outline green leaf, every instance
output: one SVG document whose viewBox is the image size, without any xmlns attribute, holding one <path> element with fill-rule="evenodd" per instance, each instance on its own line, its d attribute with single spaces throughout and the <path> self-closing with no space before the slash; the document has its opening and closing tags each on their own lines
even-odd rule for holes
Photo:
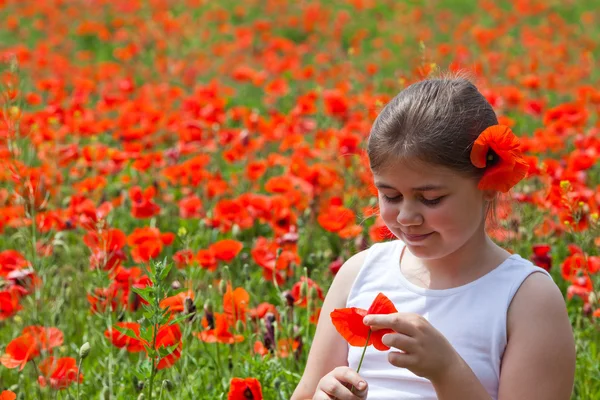
<svg viewBox="0 0 600 400">
<path fill-rule="evenodd" d="M 160 281 L 164 281 L 167 277 L 171 269 L 172 265 L 171 263 L 166 263 L 166 261 L 165 259 L 164 267 L 159 276 Z"/>
<path fill-rule="evenodd" d="M 153 297 L 154 288 L 152 287 L 136 288 L 134 287 L 131 289 L 146 301 L 150 303 Z"/>
<path fill-rule="evenodd" d="M 126 328 L 115 325 L 111 328 L 117 331 L 130 338 L 138 340 L 140 339 L 140 337 L 136 335 L 135 331 L 134 331 L 130 328 Z"/>
</svg>

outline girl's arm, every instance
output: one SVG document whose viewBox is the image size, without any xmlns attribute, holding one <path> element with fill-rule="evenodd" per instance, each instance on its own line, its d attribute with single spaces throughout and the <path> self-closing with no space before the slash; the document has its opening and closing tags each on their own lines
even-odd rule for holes
<svg viewBox="0 0 600 400">
<path fill-rule="evenodd" d="M 508 311 L 508 342 L 503 358 L 500 377 L 499 400 L 527 399 L 532 400 L 570 400 L 574 381 L 576 358 L 575 346 L 572 328 L 562 294 L 556 285 L 546 276 L 540 273 L 534 273 L 526 279 L 516 294 Z"/>
<path fill-rule="evenodd" d="M 347 260 L 337 273 L 327 293 L 319 318 L 316 331 L 302 378 L 292 396 L 291 400 L 301 400 L 312 399 L 321 378 L 338 366 L 347 366 L 347 358 L 348 350 L 347 343 L 339 334 L 331 322 L 330 314 L 334 309 L 346 307 L 346 303 L 350 289 L 364 261 L 367 250 L 364 250 Z"/>
</svg>

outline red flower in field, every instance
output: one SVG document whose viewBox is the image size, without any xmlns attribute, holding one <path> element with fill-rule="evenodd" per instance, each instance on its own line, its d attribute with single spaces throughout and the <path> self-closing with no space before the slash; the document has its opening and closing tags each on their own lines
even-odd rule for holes
<svg viewBox="0 0 600 400">
<path fill-rule="evenodd" d="M 137 352 L 144 351 L 144 346 L 147 342 L 140 338 L 140 324 L 131 322 L 118 322 L 116 326 L 123 329 L 120 330 L 131 330 L 131 333 L 137 338 L 133 338 L 126 335 L 113 327 L 106 330 L 104 334 L 117 348 L 126 348 L 127 351 L 132 353 Z"/>
<path fill-rule="evenodd" d="M 276 354 L 278 357 L 285 358 L 298 351 L 301 345 L 300 340 L 291 338 L 285 338 L 277 340 L 277 347 Z M 270 351 L 261 341 L 255 341 L 253 348 L 254 353 L 258 354 L 262 356 L 266 356 Z"/>
<path fill-rule="evenodd" d="M 228 395 L 228 400 L 261 400 L 263 399 L 261 387 L 260 382 L 255 378 L 232 378 L 230 384 L 230 389 Z"/>
<path fill-rule="evenodd" d="M 335 205 L 331 205 L 328 209 L 320 214 L 317 218 L 319 224 L 327 231 L 338 233 L 339 236 L 343 238 L 349 238 L 354 237 L 362 231 L 362 227 L 355 224 L 355 213 L 351 210 L 342 206 Z"/>
<path fill-rule="evenodd" d="M 529 169 L 529 165 L 522 157 L 519 148 L 519 141 L 508 126 L 500 125 L 495 125 L 489 127 L 482 132 L 474 143 L 470 155 L 472 164 L 478 168 L 485 168 L 485 172 L 479 183 L 478 188 L 481 190 L 490 190 L 506 192 L 526 176 Z"/>
<path fill-rule="evenodd" d="M 51 388 L 56 390 L 67 388 L 74 382 L 83 382 L 83 374 L 77 375 L 78 370 L 75 358 L 69 357 L 65 357 L 57 359 L 51 356 L 42 361 L 39 366 L 39 371 L 43 374 L 37 379 L 43 388 L 47 385 L 49 380 Z"/>
<path fill-rule="evenodd" d="M 240 242 L 235 240 L 230 239 L 226 239 L 217 242 L 211 245 L 210 248 L 217 259 L 227 262 L 233 260 L 242 249 L 244 245 Z"/>
<path fill-rule="evenodd" d="M 326 113 L 331 116 L 333 116 L 341 118 L 345 118 L 349 110 L 349 106 L 345 95 L 338 88 L 333 90 L 329 90 L 323 91 L 323 98 L 325 106 Z"/>
<path fill-rule="evenodd" d="M 306 307 L 308 302 L 308 297 L 312 288 L 316 293 L 317 298 L 323 302 L 324 298 L 322 290 L 316 282 L 309 278 L 308 279 L 304 276 L 302 276 L 299 282 L 298 282 L 292 287 L 292 291 L 291 293 L 295 300 L 295 304 L 301 307 Z M 313 305 L 315 304 L 315 300 L 313 300 Z"/>
<path fill-rule="evenodd" d="M 15 250 L 7 250 L 0 252 L 0 277 L 6 277 L 10 272 L 21 269 L 26 268 L 30 265 L 23 255 Z"/>
<path fill-rule="evenodd" d="M 1 393 L 0 394 L 0 400 L 15 400 L 16 398 L 16 394 L 13 392 L 9 390 L 5 390 Z"/>
<path fill-rule="evenodd" d="M 239 287 L 234 290 L 229 282 L 227 285 L 227 289 L 223 297 L 223 306 L 224 312 L 230 323 L 232 324 L 239 320 L 245 321 L 247 308 L 249 303 L 249 294 L 243 287 Z"/>
<path fill-rule="evenodd" d="M 261 303 L 255 308 L 249 310 L 250 317 L 256 319 L 260 319 L 264 318 L 267 313 L 270 312 L 277 316 L 277 311 L 276 306 L 270 303 L 264 302 L 262 303 Z"/>
<path fill-rule="evenodd" d="M 583 300 L 584 304 L 588 304 L 590 301 L 590 296 L 593 290 L 593 284 L 591 279 L 589 275 L 586 274 L 579 277 L 575 278 L 571 280 L 572 284 L 567 288 L 567 299 L 571 299 L 575 296 L 579 297 Z"/>
<path fill-rule="evenodd" d="M 176 252 L 173 256 L 173 260 L 175 264 L 178 269 L 184 268 L 191 264 L 192 263 L 194 259 L 194 255 L 192 251 L 188 249 L 184 249 Z"/>
<path fill-rule="evenodd" d="M 159 304 L 160 307 L 165 309 L 168 308 L 170 312 L 180 312 L 184 311 L 185 305 L 185 301 L 188 297 L 193 301 L 195 296 L 192 290 L 181 292 L 173 296 L 168 297 L 162 300 Z"/>
<path fill-rule="evenodd" d="M 119 229 L 108 229 L 100 232 L 90 231 L 84 236 L 83 241 L 89 247 L 92 252 L 90 256 L 90 266 L 92 269 L 101 268 L 104 270 L 111 270 L 119 266 L 126 258 L 125 254 L 122 249 L 126 243 L 126 235 Z"/>
<path fill-rule="evenodd" d="M 206 330 L 199 332 L 193 334 L 206 343 L 220 343 L 231 344 L 243 341 L 244 339 L 243 335 L 232 334 L 229 330 L 229 326 L 227 318 L 224 314 L 214 313 L 214 318 L 215 328 Z M 203 317 L 202 324 L 205 328 L 209 326 L 208 322 L 205 317 Z"/>
<path fill-rule="evenodd" d="M 0 321 L 9 318 L 22 308 L 19 302 L 22 296 L 23 296 L 28 292 L 20 286 L 11 286 L 6 290 L 0 291 Z"/>
<path fill-rule="evenodd" d="M 371 328 L 363 323 L 364 316 L 371 314 L 389 314 L 397 312 L 393 303 L 380 292 L 368 310 L 361 309 L 355 307 L 339 309 L 335 309 L 330 315 L 333 323 L 337 330 L 351 346 L 367 346 L 373 344 L 376 349 L 381 350 L 387 350 L 390 348 L 381 342 L 383 335 L 394 332 L 390 329 L 382 329 L 371 332 Z"/>
<path fill-rule="evenodd" d="M 0 358 L 0 363 L 8 368 L 14 368 L 19 367 L 19 371 L 23 369 L 27 362 L 40 354 L 40 349 L 35 339 L 27 335 L 22 335 L 12 340 L 7 346 L 4 353 Z"/>
<path fill-rule="evenodd" d="M 181 199 L 179 202 L 179 213 L 180 217 L 185 219 L 192 218 L 200 218 L 203 216 L 202 207 L 202 201 L 198 196 L 194 195 Z"/>
<path fill-rule="evenodd" d="M 552 259 L 549 255 L 550 249 L 551 249 L 549 245 L 541 244 L 539 245 L 533 245 L 533 250 L 534 254 L 531 259 L 534 264 L 544 269 L 549 272 L 551 268 L 552 264 Z"/>
<path fill-rule="evenodd" d="M 136 228 L 127 238 L 127 244 L 132 248 L 131 253 L 133 260 L 138 263 L 147 262 L 151 259 L 158 257 L 162 250 L 164 245 L 170 245 L 174 239 L 174 234 L 170 233 L 161 233 L 159 229 L 148 227 Z"/>
<path fill-rule="evenodd" d="M 142 189 L 138 186 L 134 186 L 129 191 L 129 196 L 132 202 L 131 211 L 132 216 L 136 218 L 149 218 L 160 213 L 160 206 L 153 202 L 153 199 L 156 193 L 155 187 L 151 186 L 147 188 L 142 192 Z"/>
<path fill-rule="evenodd" d="M 160 350 L 160 348 L 169 348 L 175 345 L 178 346 L 169 353 L 169 354 L 161 358 L 157 366 L 159 370 L 173 366 L 176 361 L 180 358 L 183 344 L 181 340 L 182 336 L 180 328 L 178 324 L 173 324 L 171 325 L 166 325 L 159 328 L 156 339 L 156 350 Z"/>
<path fill-rule="evenodd" d="M 213 250 L 209 248 L 208 250 L 201 249 L 196 253 L 196 258 L 201 267 L 209 270 L 210 271 L 214 271 L 217 269 L 218 263 Z"/>
<path fill-rule="evenodd" d="M 40 349 L 47 351 L 51 349 L 62 345 L 64 340 L 63 332 L 59 329 L 54 327 L 32 326 L 28 326 L 23 329 L 22 334 L 24 336 L 29 336 L 34 339 Z"/>
</svg>

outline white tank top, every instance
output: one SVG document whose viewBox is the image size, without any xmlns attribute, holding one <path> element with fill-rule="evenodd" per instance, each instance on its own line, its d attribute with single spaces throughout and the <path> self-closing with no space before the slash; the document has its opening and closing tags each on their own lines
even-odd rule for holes
<svg viewBox="0 0 600 400">
<path fill-rule="evenodd" d="M 364 262 L 352 286 L 347 301 L 347 306 L 368 309 L 378 293 L 382 292 L 392 301 L 399 312 L 409 312 L 421 315 L 445 336 L 470 367 L 493 399 L 497 400 L 501 361 L 507 342 L 507 310 L 514 295 L 526 277 L 535 272 L 548 273 L 517 254 L 512 255 L 496 268 L 478 279 L 462 286 L 443 290 L 426 289 L 413 284 L 406 279 L 401 272 L 399 263 L 404 243 L 399 240 L 375 244 L 369 249 Z M 418 376 L 406 369 L 393 366 L 388 362 L 387 353 L 395 350 L 380 351 L 369 345 L 359 374 L 369 383 L 368 398 L 376 400 L 438 399 L 430 380 Z M 364 348 L 349 346 L 348 365 L 356 370 Z"/>
</svg>

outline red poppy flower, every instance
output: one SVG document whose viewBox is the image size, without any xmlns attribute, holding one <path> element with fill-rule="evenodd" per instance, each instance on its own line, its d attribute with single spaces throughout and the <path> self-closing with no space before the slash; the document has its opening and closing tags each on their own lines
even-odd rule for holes
<svg viewBox="0 0 600 400">
<path fill-rule="evenodd" d="M 254 378 L 232 378 L 230 385 L 230 389 L 228 395 L 228 400 L 261 400 L 263 399 L 260 382 Z"/>
<path fill-rule="evenodd" d="M 169 348 L 172 346 L 177 345 L 177 347 L 168 354 L 160 359 L 157 365 L 158 370 L 171 367 L 181 356 L 182 344 L 181 340 L 182 336 L 180 328 L 178 324 L 173 324 L 171 325 L 165 325 L 159 328 L 156 338 L 156 350 L 158 350 L 162 347 L 165 348 Z"/>
<path fill-rule="evenodd" d="M 478 168 L 486 168 L 484 174 L 479 183 L 478 188 L 481 190 L 493 190 L 502 192 L 506 192 L 526 176 L 529 169 L 529 164 L 523 159 L 519 148 L 520 144 L 518 139 L 508 126 L 500 125 L 495 125 L 489 127 L 482 132 L 474 143 L 470 154 L 471 162 Z M 494 162 L 488 166 L 488 161 Z"/>
<path fill-rule="evenodd" d="M 311 287 L 315 291 L 318 299 L 322 301 L 324 300 L 323 292 L 319 285 L 311 279 L 304 276 L 302 276 L 299 282 L 295 283 L 292 289 L 291 293 L 295 300 L 295 304 L 301 307 L 307 307 L 308 301 L 308 297 L 310 294 Z"/>
<path fill-rule="evenodd" d="M 187 290 L 189 291 L 184 291 L 177 294 L 173 296 L 168 297 L 162 300 L 159 304 L 160 307 L 165 309 L 168 308 L 170 312 L 180 312 L 184 311 L 184 306 L 186 298 L 193 300 L 195 296 L 193 290 Z"/>
<path fill-rule="evenodd" d="M 243 248 L 243 244 L 238 241 L 230 239 L 226 239 L 217 242 L 211 245 L 210 248 L 213 252 L 216 258 L 220 260 L 228 262 L 234 259 L 237 255 Z"/>
<path fill-rule="evenodd" d="M 363 323 L 363 319 L 366 315 L 373 314 L 387 314 L 396 313 L 397 310 L 392 302 L 383 294 L 379 293 L 368 310 L 352 307 L 350 308 L 336 309 L 330 314 L 333 324 L 337 330 L 351 346 L 356 346 L 363 347 L 373 344 L 376 349 L 381 350 L 387 350 L 390 348 L 381 342 L 383 335 L 394 332 L 390 329 L 382 329 L 370 332 L 371 328 Z"/>
<path fill-rule="evenodd" d="M 218 342 L 220 343 L 231 344 L 243 341 L 244 337 L 243 335 L 233 334 L 229 331 L 229 326 L 227 318 L 224 314 L 216 313 L 214 314 L 215 328 L 195 333 L 193 334 L 206 343 L 214 343 Z M 208 322 L 204 316 L 202 323 L 203 327 L 208 327 Z"/>
<path fill-rule="evenodd" d="M 537 245 L 533 245 L 532 247 L 534 254 L 531 259 L 534 264 L 544 269 L 549 272 L 551 268 L 552 264 L 552 259 L 549 253 L 551 249 L 549 245 L 545 244 L 539 244 Z"/>
<path fill-rule="evenodd" d="M 230 323 L 233 323 L 239 320 L 245 321 L 246 317 L 246 313 L 250 298 L 248 293 L 244 288 L 238 287 L 234 291 L 230 283 L 228 283 L 226 291 L 223 296 L 223 311 Z"/>
<path fill-rule="evenodd" d="M 16 398 L 16 394 L 13 392 L 9 390 L 5 390 L 1 393 L 0 394 L 0 400 L 15 400 Z"/>
<path fill-rule="evenodd" d="M 107 329 L 104 333 L 105 337 L 109 338 L 114 345 L 119 348 L 126 348 L 128 352 L 139 352 L 144 350 L 145 341 L 140 338 L 140 324 L 131 322 L 120 322 L 115 325 L 124 330 L 128 329 L 133 331 L 137 339 L 132 338 L 114 328 Z"/>
<path fill-rule="evenodd" d="M 51 356 L 41 362 L 39 366 L 39 371 L 43 374 L 37 379 L 42 387 L 46 387 L 48 379 L 50 382 L 50 386 L 54 389 L 59 389 L 68 388 L 72 383 L 77 381 L 82 382 L 84 378 L 82 374 L 77 375 L 78 370 L 75 358 L 67 357 L 56 359 Z"/>
<path fill-rule="evenodd" d="M 28 361 L 39 355 L 39 347 L 35 339 L 28 335 L 22 335 L 12 340 L 7 346 L 5 350 L 6 352 L 0 358 L 0 363 L 8 368 L 14 368 L 19 367 L 19 370 L 22 370 Z"/>
</svg>

